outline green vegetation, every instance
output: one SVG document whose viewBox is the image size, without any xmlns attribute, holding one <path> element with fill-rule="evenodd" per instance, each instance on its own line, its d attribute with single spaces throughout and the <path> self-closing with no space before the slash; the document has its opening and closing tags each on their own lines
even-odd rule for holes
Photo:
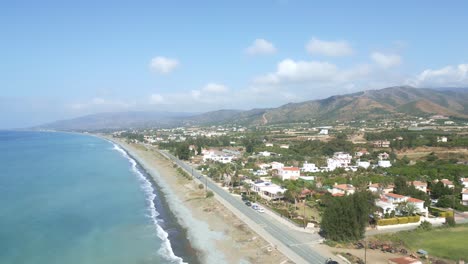
<svg viewBox="0 0 468 264">
<path fill-rule="evenodd" d="M 377 235 L 375 238 L 381 241 L 389 241 L 402 242 L 407 247 L 413 251 L 417 251 L 419 248 L 428 251 L 429 255 L 451 260 L 468 259 L 468 252 L 467 248 L 468 240 L 468 225 L 465 224 L 450 228 L 445 227 L 433 229 L 426 231 L 422 229 L 411 231 L 407 231 L 391 234 Z"/>
<path fill-rule="evenodd" d="M 420 216 L 409 216 L 407 217 L 398 217 L 394 218 L 382 219 L 377 220 L 377 225 L 381 226 L 392 225 L 400 224 L 415 223 L 419 222 L 420 218 Z"/>
<path fill-rule="evenodd" d="M 342 197 L 337 197 L 328 200 L 327 205 L 322 218 L 322 223 L 321 227 L 324 235 L 327 239 L 338 241 L 352 241 L 361 239 L 365 233 L 365 228 L 368 223 L 369 216 L 374 210 L 375 204 L 375 197 L 369 192 L 356 192 L 354 194 Z"/>
<path fill-rule="evenodd" d="M 214 193 L 211 191 L 207 191 L 206 196 L 206 198 L 209 198 L 214 196 Z"/>
</svg>

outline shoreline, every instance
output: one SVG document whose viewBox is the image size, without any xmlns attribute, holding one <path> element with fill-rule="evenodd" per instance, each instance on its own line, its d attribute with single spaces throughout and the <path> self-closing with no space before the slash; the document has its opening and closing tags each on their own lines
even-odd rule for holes
<svg viewBox="0 0 468 264">
<path fill-rule="evenodd" d="M 134 167 L 140 172 L 142 177 L 151 185 L 153 196 L 152 201 L 154 206 L 152 208 L 157 215 L 151 217 L 155 222 L 157 233 L 159 233 L 158 229 L 162 229 L 165 234 L 165 238 L 158 235 L 166 245 L 166 248 L 161 248 L 158 250 L 166 249 L 171 251 L 165 254 L 173 255 L 172 258 L 181 259 L 181 263 L 191 263 L 200 264 L 200 255 L 198 251 L 194 249 L 188 240 L 187 235 L 187 228 L 183 227 L 177 220 L 177 218 L 171 210 L 168 203 L 165 195 L 152 176 L 132 154 L 120 144 L 106 138 L 101 138 L 113 144 L 122 150 L 128 158 L 135 162 Z"/>
<path fill-rule="evenodd" d="M 198 252 L 201 263 L 290 263 L 288 258 L 276 250 L 271 251 L 270 244 L 264 240 L 252 230 L 241 220 L 214 198 L 205 198 L 204 190 L 199 188 L 195 181 L 187 180 L 178 174 L 171 161 L 157 152 L 138 144 L 129 144 L 117 138 L 94 134 L 94 135 L 117 144 L 135 159 L 154 181 L 164 195 L 172 213 L 176 216 L 178 222 L 187 232 L 187 237 L 192 247 Z"/>
</svg>

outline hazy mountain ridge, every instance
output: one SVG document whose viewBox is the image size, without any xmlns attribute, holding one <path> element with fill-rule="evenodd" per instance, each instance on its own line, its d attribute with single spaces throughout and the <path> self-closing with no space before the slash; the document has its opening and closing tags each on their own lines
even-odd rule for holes
<svg viewBox="0 0 468 264">
<path fill-rule="evenodd" d="M 140 112 L 106 113 L 91 115 L 73 119 L 59 121 L 38 127 L 44 129 L 69 130 L 90 130 L 157 127 L 172 127 L 186 125 L 211 125 L 231 123 L 246 125 L 257 125 L 277 123 L 302 122 L 313 120 L 325 121 L 370 119 L 406 115 L 427 115 L 438 114 L 463 118 L 468 118 L 468 89 L 463 88 L 451 89 L 447 88 L 433 89 L 416 88 L 405 86 L 400 86 L 374 90 L 370 90 L 349 94 L 332 96 L 324 99 L 307 101 L 298 103 L 289 103 L 276 108 L 244 110 L 220 110 L 199 114 L 160 112 Z"/>
</svg>

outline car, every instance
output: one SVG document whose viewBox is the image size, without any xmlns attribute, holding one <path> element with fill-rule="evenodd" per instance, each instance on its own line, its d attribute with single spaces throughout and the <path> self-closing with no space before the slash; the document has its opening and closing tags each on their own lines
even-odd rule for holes
<svg viewBox="0 0 468 264">
<path fill-rule="evenodd" d="M 249 207 L 253 204 L 249 201 L 248 201 L 244 203 L 246 204 L 245 205 L 249 206 Z"/>
<path fill-rule="evenodd" d="M 252 208 L 255 210 L 258 210 L 259 208 L 259 206 L 255 204 L 253 206 L 252 204 Z"/>
<path fill-rule="evenodd" d="M 265 211 L 265 209 L 261 207 L 260 207 L 256 210 L 260 213 L 264 213 Z"/>
</svg>

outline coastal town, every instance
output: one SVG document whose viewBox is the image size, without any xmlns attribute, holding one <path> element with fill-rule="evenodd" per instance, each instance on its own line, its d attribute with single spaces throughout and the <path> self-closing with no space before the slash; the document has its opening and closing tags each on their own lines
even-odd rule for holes
<svg viewBox="0 0 468 264">
<path fill-rule="evenodd" d="M 448 255 L 446 250 L 434 246 L 438 241 L 427 243 L 405 239 L 411 235 L 425 237 L 437 232 L 442 237 L 468 231 L 464 223 L 468 223 L 468 122 L 440 115 L 395 119 L 343 121 L 332 124 L 312 121 L 299 123 L 246 125 L 236 124 L 209 126 L 192 126 L 172 128 L 132 129 L 111 132 L 111 137 L 133 144 L 145 146 L 149 150 L 158 151 L 173 159 L 175 165 L 179 163 L 180 173 L 192 181 L 199 182 L 201 188 L 205 188 L 207 197 L 218 196 L 210 190 L 208 181 L 245 204 L 245 208 L 262 215 L 269 214 L 280 219 L 285 224 L 317 235 L 315 243 L 322 243 L 334 257 L 328 263 L 439 263 L 453 263 L 457 261 L 468 261 L 465 249 Z M 369 262 L 370 255 L 376 262 Z"/>
</svg>

